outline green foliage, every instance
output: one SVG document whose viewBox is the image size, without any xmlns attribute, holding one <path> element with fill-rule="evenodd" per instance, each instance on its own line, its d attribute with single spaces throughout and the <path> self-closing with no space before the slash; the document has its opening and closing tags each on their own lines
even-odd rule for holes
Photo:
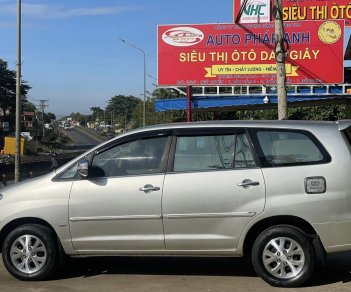
<svg viewBox="0 0 351 292">
<path fill-rule="evenodd" d="M 27 101 L 23 106 L 23 111 L 26 112 L 36 112 L 36 106 L 32 103 Z"/>
<path fill-rule="evenodd" d="M 0 59 L 0 109 L 2 109 L 5 114 L 4 120 L 10 122 L 10 126 L 14 127 L 15 121 L 16 92 L 16 71 L 8 69 L 8 64 L 4 60 Z M 21 89 L 22 103 L 24 103 L 26 99 L 25 98 L 26 95 L 31 88 L 25 81 L 21 81 Z M 10 112 L 9 116 L 5 116 L 7 111 Z"/>
<path fill-rule="evenodd" d="M 72 142 L 70 138 L 68 138 L 70 137 L 66 135 L 62 135 L 58 137 L 58 142 L 62 144 L 68 144 Z"/>
<path fill-rule="evenodd" d="M 349 107 L 345 105 L 330 105 L 326 106 L 303 107 L 295 108 L 288 108 L 288 119 L 293 120 L 325 120 L 334 121 L 351 117 L 351 111 Z M 192 113 L 192 121 L 221 120 L 276 120 L 278 116 L 278 111 L 275 109 L 269 109 L 265 110 L 242 110 L 227 112 L 212 112 Z M 146 116 L 147 124 L 168 123 L 186 121 L 186 111 L 171 111 L 156 113 L 154 111 L 148 110 Z"/>
<path fill-rule="evenodd" d="M 168 99 L 177 98 L 181 97 L 181 94 L 177 91 L 173 89 L 157 88 L 156 88 L 152 94 L 154 98 L 159 99 Z"/>
<path fill-rule="evenodd" d="M 86 122 L 92 120 L 92 116 L 91 115 L 87 115 L 81 114 L 77 112 L 76 113 L 72 112 L 74 113 L 71 113 L 69 117 L 73 119 L 72 120 L 76 121 L 80 123 L 80 125 L 85 126 L 86 126 Z M 63 119 L 65 119 L 69 118 L 67 117 L 65 118 Z"/>
<path fill-rule="evenodd" d="M 141 100 L 133 96 L 132 96 L 117 95 L 113 97 L 108 101 L 108 105 L 106 109 L 106 116 L 114 120 L 115 123 L 118 123 L 122 125 L 127 124 L 131 122 L 134 110 L 141 104 L 142 104 Z"/>
<path fill-rule="evenodd" d="M 116 95 L 109 100 L 105 110 L 98 107 L 91 107 L 92 114 L 88 116 L 77 113 L 73 113 L 69 116 L 84 125 L 83 121 L 101 121 L 105 115 L 105 120 L 109 123 L 113 121 L 116 124 L 120 124 L 120 128 L 127 129 L 142 127 L 143 123 L 143 101 L 133 96 Z M 161 99 L 176 98 L 183 97 L 181 93 L 173 89 L 158 88 L 152 94 L 152 98 L 146 102 L 146 125 L 161 124 L 179 122 L 186 122 L 186 118 L 187 114 L 185 110 L 160 112 L 155 113 L 155 99 Z M 351 117 L 351 110 L 350 106 L 332 104 L 334 105 L 308 107 L 288 108 L 288 118 L 292 120 L 337 120 Z M 269 109 L 265 110 L 241 110 L 226 112 L 192 112 L 192 121 L 221 120 L 276 120 L 278 116 L 278 109 Z"/>
<path fill-rule="evenodd" d="M 348 118 L 350 117 L 348 113 L 348 106 L 341 104 L 339 105 L 320 106 L 312 107 L 296 108 L 288 110 L 289 115 L 289 119 L 298 120 L 320 120 L 333 121 Z"/>
<path fill-rule="evenodd" d="M 54 130 L 51 129 L 47 129 L 45 133 L 45 135 L 49 142 L 50 141 L 55 141 L 56 137 L 56 135 L 54 131 Z"/>
<path fill-rule="evenodd" d="M 102 118 L 104 113 L 104 110 L 99 107 L 91 107 L 90 109 L 92 112 L 92 121 L 94 121 L 98 120 Z"/>
<path fill-rule="evenodd" d="M 44 113 L 44 122 L 47 123 L 51 123 L 52 120 L 56 120 L 56 115 L 50 112 L 46 113 Z"/>
</svg>

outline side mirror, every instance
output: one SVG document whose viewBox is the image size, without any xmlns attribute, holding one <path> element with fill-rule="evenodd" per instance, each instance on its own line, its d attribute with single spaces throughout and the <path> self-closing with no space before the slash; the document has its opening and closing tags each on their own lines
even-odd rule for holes
<svg viewBox="0 0 351 292">
<path fill-rule="evenodd" d="M 77 169 L 78 174 L 83 177 L 85 178 L 88 177 L 89 171 L 89 162 L 86 160 L 82 160 L 84 161 L 79 162 Z"/>
</svg>

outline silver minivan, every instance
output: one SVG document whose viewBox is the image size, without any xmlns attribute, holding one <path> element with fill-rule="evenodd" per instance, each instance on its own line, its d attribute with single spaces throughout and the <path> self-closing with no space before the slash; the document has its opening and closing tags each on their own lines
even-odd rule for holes
<svg viewBox="0 0 351 292">
<path fill-rule="evenodd" d="M 4 265 L 13 276 L 22 280 L 42 280 L 52 275 L 64 257 L 121 255 L 224 256 L 250 256 L 257 275 L 273 286 L 293 287 L 302 285 L 308 281 L 318 263 L 323 263 L 327 254 L 351 250 L 351 120 L 336 122 L 290 121 L 224 121 L 176 124 L 148 127 L 121 135 L 94 148 L 50 174 L 0 190 L 0 245 Z"/>
</svg>

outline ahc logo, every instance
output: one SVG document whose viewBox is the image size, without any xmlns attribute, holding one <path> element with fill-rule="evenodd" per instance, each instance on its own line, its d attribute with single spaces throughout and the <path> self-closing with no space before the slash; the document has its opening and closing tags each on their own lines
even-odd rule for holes
<svg viewBox="0 0 351 292">
<path fill-rule="evenodd" d="M 190 27 L 177 27 L 168 30 L 162 34 L 162 40 L 169 45 L 181 47 L 190 46 L 200 43 L 204 38 L 204 36 L 203 32 L 198 29 Z"/>
<path fill-rule="evenodd" d="M 265 13 L 263 11 L 266 6 L 267 8 L 267 5 L 263 2 L 258 1 L 254 0 L 248 0 L 248 1 L 245 7 L 244 8 L 243 13 L 248 16 L 263 16 Z"/>
<path fill-rule="evenodd" d="M 261 22 L 259 23 L 269 22 L 270 20 L 270 15 L 271 11 L 270 6 L 270 0 L 247 0 L 246 4 L 243 11 L 240 19 L 240 23 L 256 23 Z M 241 0 L 241 4 L 243 4 L 245 0 Z"/>
</svg>

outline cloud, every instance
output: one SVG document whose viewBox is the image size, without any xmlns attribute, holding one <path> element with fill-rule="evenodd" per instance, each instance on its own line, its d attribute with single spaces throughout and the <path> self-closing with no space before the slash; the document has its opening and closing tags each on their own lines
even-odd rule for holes
<svg viewBox="0 0 351 292">
<path fill-rule="evenodd" d="M 96 16 L 117 14 L 127 12 L 139 11 L 144 8 L 140 6 L 123 6 L 105 7 L 83 8 L 67 8 L 61 7 L 42 4 L 34 4 L 22 3 L 22 14 L 26 16 L 41 18 L 66 18 L 80 16 Z M 10 3 L 6 0 L 0 0 L 0 14 L 6 15 L 7 14 L 17 14 L 17 4 L 12 2 Z"/>
<path fill-rule="evenodd" d="M 35 4 L 28 4 L 22 3 L 22 14 L 25 15 L 40 16 L 44 16 L 53 11 L 51 7 L 47 5 Z M 17 14 L 17 3 L 11 2 L 13 3 L 10 3 L 5 0 L 0 0 L 0 14 L 5 15 L 10 15 Z"/>
<path fill-rule="evenodd" d="M 62 11 L 56 14 L 56 17 L 64 17 L 83 16 L 94 16 L 112 14 L 117 14 L 125 12 L 130 12 L 137 11 L 143 9 L 140 7 L 98 7 L 96 8 L 81 8 L 73 9 L 65 11 Z"/>
</svg>

